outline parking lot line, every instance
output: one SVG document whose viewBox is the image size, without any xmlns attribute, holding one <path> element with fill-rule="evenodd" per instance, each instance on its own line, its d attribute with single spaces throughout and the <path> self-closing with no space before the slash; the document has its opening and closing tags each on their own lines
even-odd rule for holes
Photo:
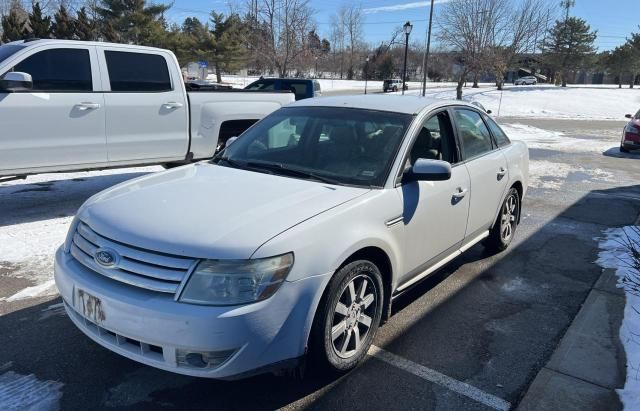
<svg viewBox="0 0 640 411">
<path fill-rule="evenodd" d="M 378 347 L 372 345 L 367 354 L 428 381 L 439 385 L 457 393 L 472 399 L 496 410 L 507 411 L 512 407 L 510 403 L 498 397 L 483 391 L 466 383 L 459 381 L 427 367 L 416 363 Z"/>
</svg>

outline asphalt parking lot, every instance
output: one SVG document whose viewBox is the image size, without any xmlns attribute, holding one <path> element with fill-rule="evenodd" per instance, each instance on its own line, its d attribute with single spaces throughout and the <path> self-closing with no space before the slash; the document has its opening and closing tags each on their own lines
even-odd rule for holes
<svg viewBox="0 0 640 411">
<path fill-rule="evenodd" d="M 523 208 L 523 217 L 512 246 L 503 254 L 487 255 L 480 244 L 394 302 L 393 316 L 380 330 L 368 360 L 360 368 L 339 378 L 316 374 L 309 368 L 304 379 L 266 375 L 235 382 L 211 381 L 180 376 L 140 365 L 98 346 L 79 332 L 65 315 L 59 297 L 38 297 L 6 302 L 6 298 L 29 283 L 29 277 L 13 275 L 21 268 L 0 261 L 0 377 L 22 375 L 0 398 L 18 398 L 41 395 L 63 409 L 302 409 L 516 409 L 536 375 L 545 365 L 603 270 L 597 265 L 598 239 L 606 228 L 633 224 L 640 213 L 640 152 L 623 156 L 618 152 L 619 134 L 624 122 L 502 119 L 502 123 L 516 123 L 557 131 L 584 143 L 594 139 L 610 141 L 610 148 L 599 152 L 581 150 L 579 145 L 568 150 L 531 148 L 532 180 Z M 147 170 L 96 177 L 98 183 L 84 186 L 81 181 L 59 180 L 45 184 L 28 180 L 9 186 L 0 185 L 0 227 L 71 215 L 85 199 L 102 189 Z M 65 197 L 47 197 L 57 186 L 78 186 Z"/>
</svg>

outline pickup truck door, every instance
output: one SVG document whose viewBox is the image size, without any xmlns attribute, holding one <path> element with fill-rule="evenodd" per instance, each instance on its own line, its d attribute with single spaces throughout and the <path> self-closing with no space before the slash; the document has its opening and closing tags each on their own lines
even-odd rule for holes
<svg viewBox="0 0 640 411">
<path fill-rule="evenodd" d="M 453 113 L 464 160 L 470 176 L 470 209 L 465 241 L 471 241 L 488 230 L 496 218 L 498 209 L 502 201 L 509 180 L 508 175 L 507 160 L 503 153 L 494 142 L 487 126 L 483 120 L 483 115 L 474 109 L 468 108 L 454 108 Z"/>
<path fill-rule="evenodd" d="M 188 104 L 177 61 L 170 53 L 159 51 L 147 51 L 114 46 L 98 46 L 98 56 L 101 62 L 105 92 L 106 118 L 106 134 L 109 162 L 114 163 L 135 161 L 141 163 L 163 161 L 174 161 L 186 158 L 189 143 Z"/>
<path fill-rule="evenodd" d="M 429 117 L 423 124 L 411 147 L 408 160 L 413 164 L 417 158 L 445 160 L 452 163 L 452 174 L 450 180 L 433 182 L 425 181 L 405 183 L 398 190 L 403 199 L 404 208 L 403 219 L 405 227 L 405 251 L 404 258 L 407 274 L 400 279 L 400 289 L 414 278 L 419 278 L 420 274 L 439 261 L 457 251 L 463 240 L 466 230 L 470 202 L 469 193 L 470 182 L 467 168 L 460 162 L 449 111 L 445 109 Z"/>
<path fill-rule="evenodd" d="M 15 174 L 35 172 L 49 167 L 55 171 L 82 166 L 93 167 L 106 164 L 107 158 L 105 135 L 105 116 L 103 95 L 100 91 L 100 78 L 95 47 L 69 44 L 63 47 L 47 45 L 35 48 L 20 56 L 10 69 L 0 74 L 4 76 L 8 71 L 26 72 L 33 77 L 33 89 L 24 91 L 0 92 L 0 174 Z"/>
</svg>

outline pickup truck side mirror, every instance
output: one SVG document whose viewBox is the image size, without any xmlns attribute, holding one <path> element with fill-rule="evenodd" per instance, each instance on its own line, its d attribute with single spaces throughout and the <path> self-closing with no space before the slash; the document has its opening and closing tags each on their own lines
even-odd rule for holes
<svg viewBox="0 0 640 411">
<path fill-rule="evenodd" d="M 22 72 L 7 72 L 0 81 L 0 89 L 7 92 L 20 91 L 31 90 L 33 86 L 33 82 L 32 77 L 30 74 Z"/>
<path fill-rule="evenodd" d="M 631 119 L 633 117 L 632 114 L 627 114 L 626 113 L 625 118 Z"/>
<path fill-rule="evenodd" d="M 419 158 L 411 168 L 405 172 L 403 179 L 403 183 L 417 181 L 442 181 L 449 180 L 451 176 L 451 164 L 445 161 Z"/>
</svg>

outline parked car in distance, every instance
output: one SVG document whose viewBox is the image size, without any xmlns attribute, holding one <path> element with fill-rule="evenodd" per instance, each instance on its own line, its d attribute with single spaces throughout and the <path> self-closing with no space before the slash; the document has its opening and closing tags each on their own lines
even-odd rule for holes
<svg viewBox="0 0 640 411">
<path fill-rule="evenodd" d="M 403 83 L 401 79 L 385 79 L 383 82 L 383 92 L 389 92 L 387 91 L 397 92 L 397 91 L 402 89 L 402 87 Z M 407 90 L 408 86 L 405 82 L 404 89 Z"/>
<path fill-rule="evenodd" d="M 112 43 L 38 39 L 8 43 L 0 47 L 0 177 L 23 176 L 39 173 L 108 168 L 154 164 L 179 164 L 212 157 L 217 147 L 230 137 L 238 135 L 262 117 L 293 101 L 290 93 L 227 91 L 186 91 L 181 71 L 173 52 L 161 49 Z"/>
<path fill-rule="evenodd" d="M 537 83 L 537 78 L 534 76 L 524 76 L 526 77 L 521 77 L 517 79 L 514 81 L 514 85 L 536 85 Z"/>
<path fill-rule="evenodd" d="M 630 120 L 624 128 L 620 147 L 620 151 L 626 153 L 630 152 L 631 150 L 635 150 L 640 149 L 640 110 L 634 115 L 628 114 L 624 116 Z"/>
<path fill-rule="evenodd" d="M 250 128 L 212 160 L 134 179 L 95 195 L 80 208 L 55 259 L 55 280 L 69 317 L 80 330 L 103 347 L 142 363 L 186 375 L 227 379 L 295 367 L 306 354 L 315 366 L 342 371 L 350 370 L 363 360 L 380 324 L 390 315 L 392 300 L 479 242 L 494 251 L 505 250 L 514 239 L 528 182 L 528 150 L 524 142 L 510 141 L 500 127 L 480 109 L 468 103 L 407 96 L 368 95 L 307 99 L 278 110 Z"/>
<path fill-rule="evenodd" d="M 285 78 L 261 78 L 245 87 L 246 90 L 263 91 L 289 91 L 295 94 L 295 100 L 299 100 L 322 96 L 320 84 L 317 80 L 309 79 Z"/>
</svg>

